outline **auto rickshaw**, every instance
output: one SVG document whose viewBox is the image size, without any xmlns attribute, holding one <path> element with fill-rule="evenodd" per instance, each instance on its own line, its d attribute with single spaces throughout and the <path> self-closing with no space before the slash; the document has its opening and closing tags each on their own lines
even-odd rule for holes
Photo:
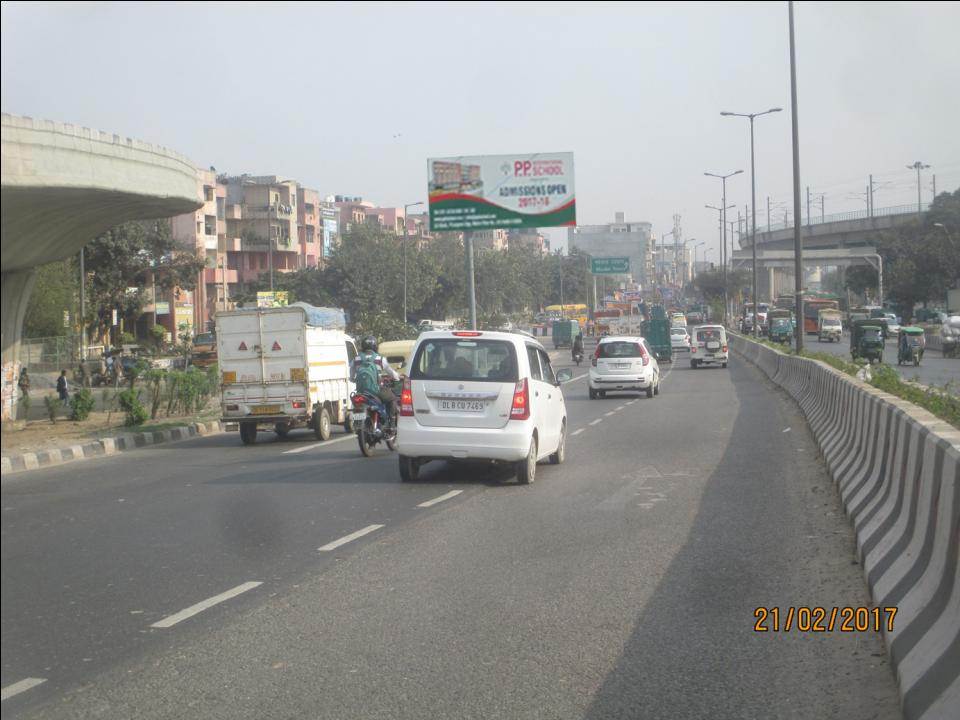
<svg viewBox="0 0 960 720">
<path fill-rule="evenodd" d="M 793 336 L 795 326 L 792 311 L 785 309 L 778 309 L 776 308 L 769 311 L 767 320 L 769 325 L 768 334 L 770 341 L 780 343 L 789 344 Z"/>
<path fill-rule="evenodd" d="M 919 366 L 922 360 L 925 346 L 925 338 L 923 328 L 913 326 L 901 327 L 898 336 L 898 343 L 897 364 L 911 363 L 915 366 Z"/>
<path fill-rule="evenodd" d="M 861 319 L 853 322 L 851 326 L 851 334 L 850 349 L 853 361 L 863 358 L 872 363 L 875 359 L 879 363 L 883 362 L 884 339 L 883 333 L 884 329 L 872 319 Z"/>
</svg>

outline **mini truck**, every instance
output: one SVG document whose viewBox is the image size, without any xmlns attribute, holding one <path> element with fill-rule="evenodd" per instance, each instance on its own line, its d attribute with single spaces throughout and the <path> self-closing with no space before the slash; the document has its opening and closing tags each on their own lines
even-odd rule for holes
<svg viewBox="0 0 960 720">
<path fill-rule="evenodd" d="M 350 366 L 357 353 L 353 340 L 340 328 L 321 327 L 310 324 L 308 313 L 300 306 L 247 309 L 218 313 L 216 319 L 217 348 L 221 372 L 221 402 L 222 420 L 227 423 L 238 423 L 242 442 L 246 444 L 254 443 L 260 426 L 269 426 L 282 438 L 294 427 L 310 426 L 319 440 L 329 440 L 332 424 L 349 426 L 349 405 L 353 384 L 350 379 Z"/>
</svg>

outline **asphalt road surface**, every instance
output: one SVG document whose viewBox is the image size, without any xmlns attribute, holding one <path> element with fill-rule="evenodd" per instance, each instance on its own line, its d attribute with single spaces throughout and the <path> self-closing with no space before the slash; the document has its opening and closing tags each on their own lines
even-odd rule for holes
<svg viewBox="0 0 960 720">
<path fill-rule="evenodd" d="M 897 342 L 895 337 L 886 341 L 884 352 L 884 362 L 898 372 L 902 379 L 939 387 L 951 383 L 949 390 L 954 394 L 960 394 L 960 358 L 944 358 L 941 351 L 926 349 L 920 366 L 907 365 L 897 366 Z M 840 342 L 818 342 L 815 335 L 806 335 L 805 340 L 805 347 L 810 350 L 831 353 L 847 360 L 851 360 L 849 334 L 845 332 Z"/>
<path fill-rule="evenodd" d="M 256 446 L 244 447 L 234 432 L 13 476 L 2 484 L 2 677 L 4 718 L 650 718 L 900 718 L 895 682 L 877 633 L 754 632 L 756 607 L 859 606 L 869 602 L 848 523 L 797 406 L 753 368 L 733 359 L 728 369 L 693 370 L 682 360 L 668 367 L 659 397 L 615 396 L 588 401 L 583 366 L 565 387 L 570 431 L 566 463 L 540 466 L 533 486 L 514 485 L 509 472 L 482 465 L 427 464 L 418 483 L 400 483 L 395 455 L 384 449 L 366 460 L 350 435 L 320 445 L 305 430 L 282 442 L 263 432 Z"/>
</svg>

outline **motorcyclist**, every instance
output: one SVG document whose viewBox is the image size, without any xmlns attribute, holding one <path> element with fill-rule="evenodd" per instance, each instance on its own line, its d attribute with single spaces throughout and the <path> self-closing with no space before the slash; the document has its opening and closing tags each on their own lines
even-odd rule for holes
<svg viewBox="0 0 960 720">
<path fill-rule="evenodd" d="M 576 363 L 578 355 L 582 359 L 584 351 L 584 341 L 582 331 L 575 336 L 572 347 L 572 358 Z"/>
<path fill-rule="evenodd" d="M 392 390 L 389 386 L 383 387 L 380 383 L 381 376 L 385 375 L 395 382 L 399 381 L 400 377 L 384 358 L 378 354 L 378 342 L 374 336 L 366 336 L 361 342 L 361 352 L 354 358 L 350 374 L 351 380 L 357 384 L 357 392 L 375 396 L 383 403 L 387 410 L 387 422 L 392 424 L 393 420 L 396 397 Z"/>
</svg>

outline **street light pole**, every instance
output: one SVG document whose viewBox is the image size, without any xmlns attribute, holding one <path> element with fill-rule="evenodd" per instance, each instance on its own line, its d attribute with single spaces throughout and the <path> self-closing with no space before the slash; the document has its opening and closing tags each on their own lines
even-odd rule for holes
<svg viewBox="0 0 960 720">
<path fill-rule="evenodd" d="M 743 172 L 742 168 L 726 175 L 722 175 L 705 172 L 704 175 L 721 179 L 722 185 L 722 205 L 723 209 L 722 248 L 721 259 L 724 290 L 724 300 L 723 321 L 726 326 L 728 320 L 729 306 L 727 283 L 727 250 L 726 227 L 726 209 L 733 206 L 728 206 L 726 200 L 726 179 Z"/>
<path fill-rule="evenodd" d="M 803 297 L 802 293 L 803 277 L 802 247 L 800 217 L 800 180 L 798 114 L 795 44 L 793 0 L 789 0 L 788 7 L 789 41 L 791 92 L 792 138 L 793 187 L 794 213 L 795 283 L 795 307 L 797 322 L 795 342 L 795 349 L 798 354 L 803 350 L 804 334 Z"/>
<path fill-rule="evenodd" d="M 407 214 L 409 208 L 423 205 L 423 201 L 404 205 L 404 234 L 402 242 L 403 288 L 403 320 L 405 325 L 408 321 L 407 286 L 407 257 L 408 231 Z"/>
<path fill-rule="evenodd" d="M 758 287 L 756 234 L 756 197 L 755 174 L 754 118 L 771 113 L 780 112 L 783 108 L 775 107 L 759 113 L 744 113 L 720 112 L 722 116 L 748 117 L 750 124 L 750 150 L 751 172 L 751 208 L 752 218 L 751 227 L 752 265 L 752 300 L 754 304 L 755 318 L 753 325 L 753 333 L 755 337 L 759 337 L 759 310 Z"/>
</svg>

